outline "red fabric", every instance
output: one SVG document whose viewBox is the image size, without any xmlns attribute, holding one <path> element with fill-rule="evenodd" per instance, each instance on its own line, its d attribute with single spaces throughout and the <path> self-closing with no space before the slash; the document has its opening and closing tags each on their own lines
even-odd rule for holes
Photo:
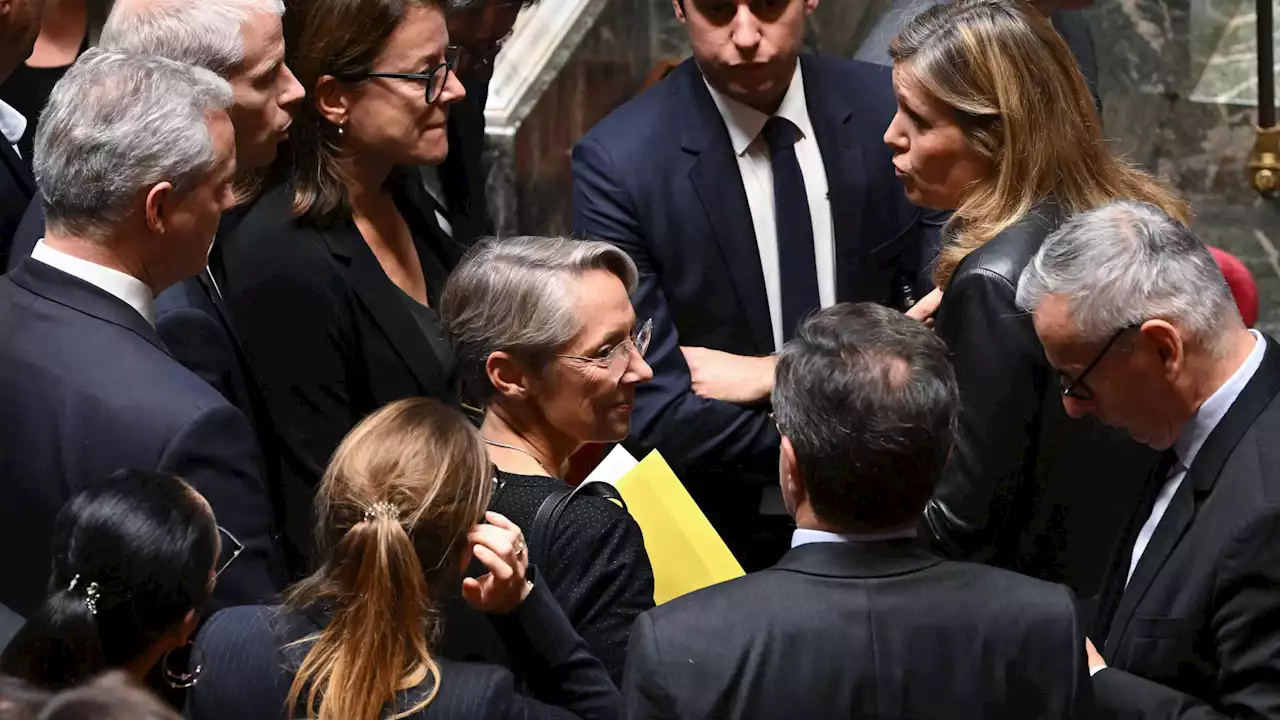
<svg viewBox="0 0 1280 720">
<path fill-rule="evenodd" d="M 1218 264 L 1225 278 L 1244 321 L 1248 327 L 1252 328 L 1258 319 L 1259 311 L 1259 296 L 1256 282 L 1247 267 L 1236 257 L 1216 247 L 1208 246 L 1209 250 Z"/>
</svg>

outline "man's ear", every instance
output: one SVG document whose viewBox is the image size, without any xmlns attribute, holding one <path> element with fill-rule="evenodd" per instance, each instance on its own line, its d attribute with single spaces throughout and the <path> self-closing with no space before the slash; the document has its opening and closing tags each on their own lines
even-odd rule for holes
<svg viewBox="0 0 1280 720">
<path fill-rule="evenodd" d="M 684 6 L 684 2 L 691 1 L 693 0 L 671 0 L 673 9 L 675 13 L 676 18 L 683 24 L 687 22 Z"/>
<path fill-rule="evenodd" d="M 1152 345 L 1158 355 L 1166 378 L 1172 379 L 1181 374 L 1185 365 L 1185 347 L 1182 337 L 1175 327 L 1166 321 L 1162 320 L 1149 320 L 1139 329 L 1143 339 Z"/>
<path fill-rule="evenodd" d="M 485 369 L 489 382 L 500 396 L 516 400 L 525 400 L 531 393 L 531 386 L 535 379 L 530 372 L 526 364 L 503 350 L 491 353 L 486 362 Z"/>
<path fill-rule="evenodd" d="M 147 192 L 145 206 L 145 215 L 148 228 L 158 234 L 165 232 L 170 219 L 175 196 L 174 188 L 170 182 L 166 181 L 154 186 Z"/>
<path fill-rule="evenodd" d="M 804 0 L 805 3 L 806 15 L 812 15 L 817 9 L 821 0 Z"/>
<path fill-rule="evenodd" d="M 335 126 L 342 127 L 346 124 L 350 100 L 348 86 L 331 75 L 324 75 L 317 82 L 315 90 L 315 107 L 322 117 Z"/>
<path fill-rule="evenodd" d="M 797 460 L 794 447 L 789 438 L 785 436 L 781 436 L 779 469 L 781 490 L 788 509 L 794 514 L 797 507 L 807 499 L 807 490 Z"/>
</svg>

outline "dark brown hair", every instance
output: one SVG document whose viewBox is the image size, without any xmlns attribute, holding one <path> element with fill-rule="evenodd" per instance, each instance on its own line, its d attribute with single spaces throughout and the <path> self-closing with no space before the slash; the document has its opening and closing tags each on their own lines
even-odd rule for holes
<svg viewBox="0 0 1280 720">
<path fill-rule="evenodd" d="M 430 691 L 420 703 L 391 716 L 398 719 L 422 710 L 435 698 L 440 682 L 440 669 L 429 648 L 438 628 L 436 599 L 445 583 L 459 581 L 460 561 L 469 529 L 483 517 L 492 492 L 492 468 L 477 432 L 461 414 L 428 398 L 411 398 L 388 405 L 358 424 L 338 447 L 323 479 L 316 498 L 316 554 L 321 568 L 286 592 L 286 604 L 295 611 L 322 601 L 330 606 L 333 620 L 322 631 L 296 644 L 311 644 L 290 688 L 288 708 L 296 708 L 305 695 L 306 717 L 322 720 L 378 720 L 400 690 L 429 686 Z"/>
<path fill-rule="evenodd" d="M 444 8 L 440 0 L 291 0 L 291 9 L 296 9 L 290 25 L 287 45 L 288 65 L 308 94 L 297 111 L 285 160 L 295 185 L 293 213 L 306 219 L 321 220 L 347 209 L 347 193 L 338 161 L 340 153 L 337 129 L 322 116 L 316 105 L 315 89 L 325 74 L 341 78 L 358 78 L 371 71 L 386 42 L 400 24 L 408 10 L 415 7 Z"/>
</svg>

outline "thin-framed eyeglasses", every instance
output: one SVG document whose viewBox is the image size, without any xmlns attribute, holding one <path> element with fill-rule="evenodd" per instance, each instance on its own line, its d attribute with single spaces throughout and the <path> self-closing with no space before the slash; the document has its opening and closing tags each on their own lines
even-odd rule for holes
<svg viewBox="0 0 1280 720">
<path fill-rule="evenodd" d="M 438 101 L 448 81 L 449 75 L 456 72 L 458 61 L 459 51 L 456 46 L 449 46 L 446 50 L 446 60 L 423 73 L 369 72 L 362 75 L 345 78 L 352 81 L 370 78 L 381 78 L 415 80 L 425 81 L 425 97 L 428 105 L 433 104 Z"/>
<path fill-rule="evenodd" d="M 217 526 L 218 532 L 225 538 L 219 558 L 219 564 L 215 567 L 214 578 L 215 581 L 232 563 L 245 549 L 244 545 L 229 531 L 221 526 Z"/>
<path fill-rule="evenodd" d="M 650 343 L 652 332 L 652 319 L 646 321 L 637 328 L 628 339 L 614 346 L 604 357 L 590 357 L 560 354 L 555 355 L 556 358 L 571 360 L 591 365 L 604 370 L 608 370 L 613 376 L 619 376 L 623 374 L 630 363 L 632 351 L 643 359 Z"/>
<path fill-rule="evenodd" d="M 1115 332 L 1092 361 L 1085 368 L 1079 375 L 1073 378 L 1069 375 L 1061 371 L 1057 371 L 1057 378 L 1063 396 L 1083 401 L 1089 401 L 1093 399 L 1093 392 L 1085 382 L 1086 377 L 1099 365 L 1113 345 L 1128 331 L 1140 328 L 1143 323 L 1135 323 L 1122 328 Z"/>
</svg>

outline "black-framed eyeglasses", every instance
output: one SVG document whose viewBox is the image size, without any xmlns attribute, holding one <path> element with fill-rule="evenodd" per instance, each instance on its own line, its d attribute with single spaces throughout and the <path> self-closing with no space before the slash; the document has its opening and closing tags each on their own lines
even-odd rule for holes
<svg viewBox="0 0 1280 720">
<path fill-rule="evenodd" d="M 415 80 L 425 81 L 425 96 L 427 104 L 433 104 L 439 100 L 444 88 L 447 84 L 450 73 L 456 72 L 459 53 L 457 46 L 449 46 L 446 50 L 446 58 L 445 62 L 435 66 L 424 73 L 369 72 L 359 76 L 344 78 L 348 80 L 359 80 L 369 78 L 381 78 Z"/>
<path fill-rule="evenodd" d="M 1140 328 L 1143 323 L 1135 323 L 1122 328 L 1115 332 L 1092 361 L 1085 368 L 1079 375 L 1073 378 L 1060 370 L 1056 373 L 1062 396 L 1084 401 L 1088 401 L 1093 399 L 1092 391 L 1085 382 L 1086 378 L 1100 363 L 1114 344 L 1128 331 Z"/>
<path fill-rule="evenodd" d="M 639 326 L 628 339 L 614 346 L 605 357 L 592 357 L 558 354 L 554 357 L 582 362 L 609 371 L 611 375 L 620 377 L 625 371 L 630 362 L 630 355 L 633 351 L 643 359 L 647 351 L 651 339 L 653 322 L 649 319 Z"/>
<path fill-rule="evenodd" d="M 217 565 L 215 569 L 214 576 L 215 581 L 238 556 L 243 552 L 245 548 L 241 542 L 231 533 L 219 525 L 216 530 L 223 536 L 223 541 Z"/>
</svg>

